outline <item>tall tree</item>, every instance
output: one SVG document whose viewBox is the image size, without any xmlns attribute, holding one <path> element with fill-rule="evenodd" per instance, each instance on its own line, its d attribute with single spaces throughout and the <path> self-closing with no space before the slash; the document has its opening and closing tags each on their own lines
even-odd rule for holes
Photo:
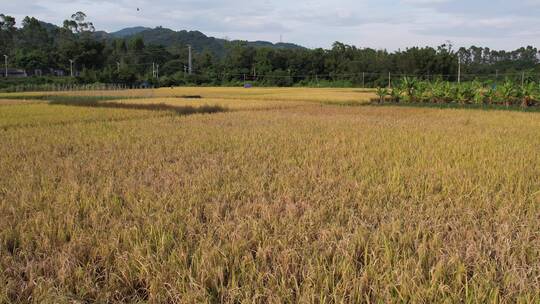
<svg viewBox="0 0 540 304">
<path fill-rule="evenodd" d="M 14 40 L 14 36 L 16 32 L 15 26 L 16 22 L 14 17 L 2 14 L 0 14 L 0 52 L 3 54 L 12 54 L 14 51 L 14 46 L 13 44 Z"/>
<path fill-rule="evenodd" d="M 65 20 L 63 24 L 65 28 L 75 33 L 95 32 L 95 28 L 92 22 L 87 22 L 86 20 L 87 16 L 84 12 L 78 11 L 80 12 L 77 12 L 71 16 L 71 20 Z"/>
</svg>

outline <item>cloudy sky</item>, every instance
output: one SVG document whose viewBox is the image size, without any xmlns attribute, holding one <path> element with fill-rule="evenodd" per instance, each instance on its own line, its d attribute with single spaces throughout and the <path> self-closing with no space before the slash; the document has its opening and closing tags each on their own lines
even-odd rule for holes
<svg viewBox="0 0 540 304">
<path fill-rule="evenodd" d="M 327 0 L 262 0 L 240 1 L 210 0 L 34 0 L 0 0 L 0 12 L 14 16 L 19 20 L 28 14 L 51 23 L 59 24 L 74 12 L 80 10 L 85 12 L 98 30 L 114 31 L 127 27 L 142 25 L 150 27 L 163 26 L 178 30 L 199 30 L 214 37 L 235 39 L 279 41 L 281 34 L 284 42 L 293 42 L 309 47 L 329 47 L 335 40 L 362 47 L 385 48 L 391 50 L 418 45 L 436 46 L 451 40 L 455 46 L 479 45 L 499 49 L 512 49 L 528 45 L 538 46 L 540 42 L 540 0 Z"/>
</svg>

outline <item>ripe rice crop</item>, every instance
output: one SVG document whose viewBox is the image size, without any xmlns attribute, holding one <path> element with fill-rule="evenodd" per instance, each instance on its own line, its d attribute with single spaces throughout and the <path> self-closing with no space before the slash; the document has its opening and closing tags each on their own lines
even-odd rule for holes
<svg viewBox="0 0 540 304">
<path fill-rule="evenodd" d="M 209 98 L 228 99 L 238 101 L 284 101 L 288 102 L 295 101 L 302 101 L 344 103 L 368 103 L 375 95 L 371 90 L 357 89 L 335 89 L 323 88 L 319 89 L 309 88 L 254 88 L 250 89 L 223 87 L 210 87 L 202 89 L 195 87 L 181 87 L 179 88 L 169 88 L 130 90 L 107 91 L 87 91 L 45 92 L 35 92 L 12 94 L 0 94 L 0 98 L 7 96 L 11 98 L 14 96 L 32 99 L 37 97 L 45 99 L 50 96 L 84 96 L 113 98 L 115 97 L 134 98 L 138 99 L 143 98 L 181 98 L 185 96 L 192 96 L 196 95 L 201 96 L 202 101 Z"/>
<path fill-rule="evenodd" d="M 20 302 L 283 303 L 441 302 L 450 303 L 534 303 L 540 301 L 540 113 L 367 106 L 355 107 L 346 104 L 369 101 L 375 94 L 350 90 L 266 89 L 165 89 L 156 90 L 153 96 L 137 96 L 138 91 L 96 92 L 94 96 L 119 96 L 114 101 L 96 100 L 91 105 L 63 103 L 18 100 L 0 101 L 0 295 L 0 302 Z M 181 113 L 150 107 L 117 105 L 217 106 L 227 111 Z M 177 98 L 182 95 L 201 95 L 201 100 Z M 72 99 L 93 92 L 72 92 Z"/>
</svg>

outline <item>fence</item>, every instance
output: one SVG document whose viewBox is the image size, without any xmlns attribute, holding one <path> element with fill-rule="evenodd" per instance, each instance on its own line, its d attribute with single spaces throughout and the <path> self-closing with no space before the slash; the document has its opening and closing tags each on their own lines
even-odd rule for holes
<svg viewBox="0 0 540 304">
<path fill-rule="evenodd" d="M 459 81 L 463 82 L 478 81 L 495 85 L 506 80 L 510 80 L 519 83 L 535 82 L 540 84 L 540 74 L 536 73 L 524 72 L 488 74 L 414 74 L 383 72 L 361 72 L 363 73 L 333 74 L 319 74 L 301 75 L 292 73 L 288 75 L 268 74 L 254 74 L 224 73 L 211 75 L 199 74 L 188 76 L 177 82 L 168 78 L 169 82 L 160 82 L 159 77 L 152 80 L 157 85 L 145 83 L 135 84 L 102 83 L 84 84 L 67 83 L 63 84 L 30 84 L 26 83 L 11 85 L 0 91 L 7 92 L 52 91 L 93 91 L 98 90 L 102 91 L 153 88 L 157 86 L 206 84 L 231 85 L 250 84 L 256 86 L 291 86 L 334 87 L 354 87 L 367 88 L 392 86 L 401 82 L 404 77 L 409 77 L 429 81 L 441 80 L 455 82 Z M 193 80 L 199 76 L 198 82 Z M 25 80 L 19 78 L 19 83 Z"/>
<path fill-rule="evenodd" d="M 73 91 L 113 91 L 135 89 L 141 89 L 156 88 L 152 85 L 142 84 L 134 84 L 130 85 L 126 84 L 113 84 L 99 83 L 97 84 L 23 84 L 11 86 L 5 89 L 0 91 L 9 92 L 31 92 L 35 91 L 46 92 Z"/>
<path fill-rule="evenodd" d="M 225 73 L 221 76 L 224 80 L 240 82 L 256 82 L 254 83 L 276 82 L 276 80 L 284 80 L 292 84 L 297 83 L 308 82 L 312 84 L 327 82 L 332 82 L 349 81 L 353 86 L 364 87 L 389 86 L 401 82 L 404 77 L 414 78 L 427 81 L 438 81 L 436 80 L 455 82 L 466 82 L 475 81 L 486 82 L 495 84 L 508 80 L 519 83 L 533 82 L 540 83 L 540 73 L 523 72 L 487 74 L 413 74 L 386 72 L 380 72 L 376 73 L 370 72 L 361 72 L 363 73 L 335 74 L 320 74 L 300 75 L 296 74 L 284 75 L 260 75 L 238 74 Z"/>
</svg>

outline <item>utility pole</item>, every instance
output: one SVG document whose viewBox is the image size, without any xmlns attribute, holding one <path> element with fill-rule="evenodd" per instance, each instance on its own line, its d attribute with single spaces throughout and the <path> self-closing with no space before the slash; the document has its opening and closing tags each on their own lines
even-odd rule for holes
<svg viewBox="0 0 540 304">
<path fill-rule="evenodd" d="M 188 45 L 188 70 L 190 76 L 192 73 L 192 46 L 190 45 Z"/>
<path fill-rule="evenodd" d="M 521 83 L 522 88 L 524 87 L 525 81 L 525 72 L 522 72 Z"/>
<path fill-rule="evenodd" d="M 8 75 L 8 55 L 4 55 L 5 61 L 5 76 L 7 79 Z"/>
<path fill-rule="evenodd" d="M 389 72 L 388 75 L 388 88 L 391 88 L 391 72 Z"/>
<path fill-rule="evenodd" d="M 152 77 L 154 78 L 156 76 L 155 69 L 155 62 L 153 62 L 152 65 Z"/>
<path fill-rule="evenodd" d="M 73 68 L 74 60 L 72 59 L 68 60 L 70 61 L 70 73 L 71 77 L 74 77 L 74 73 Z"/>
<path fill-rule="evenodd" d="M 461 82 L 461 60 L 458 54 L 458 84 L 462 83 Z"/>
<path fill-rule="evenodd" d="M 362 72 L 362 87 L 365 88 L 365 72 Z"/>
</svg>

